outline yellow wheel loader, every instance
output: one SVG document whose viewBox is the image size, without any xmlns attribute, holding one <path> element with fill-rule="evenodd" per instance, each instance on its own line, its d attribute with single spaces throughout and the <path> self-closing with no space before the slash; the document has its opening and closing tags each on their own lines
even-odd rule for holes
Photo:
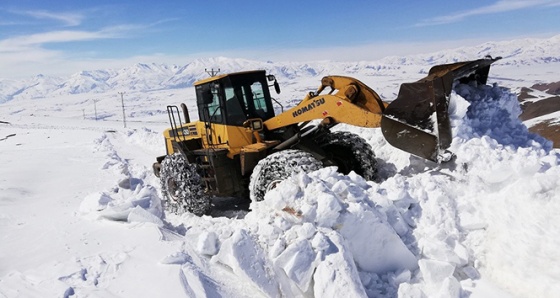
<svg viewBox="0 0 560 298">
<path fill-rule="evenodd" d="M 372 128 L 381 127 L 384 138 L 393 146 L 422 158 L 437 162 L 447 162 L 453 155 L 447 151 L 452 139 L 448 111 L 449 96 L 455 81 L 486 83 L 491 64 L 500 58 L 487 57 L 477 60 L 434 66 L 427 76 L 415 82 L 402 84 L 396 99 L 389 103 L 383 102 L 375 91 L 356 79 L 342 76 L 325 76 L 316 92 L 311 92 L 297 105 L 287 110 L 271 96 L 269 87 L 280 93 L 279 85 L 275 77 L 262 70 L 239 72 L 214 76 L 195 83 L 199 121 L 191 121 L 186 105 L 167 107 L 171 127 L 164 131 L 166 155 L 158 157 L 153 166 L 154 172 L 161 180 L 164 207 L 167 211 L 177 213 L 190 212 L 200 216 L 211 211 L 213 197 L 243 197 L 258 201 L 264 199 L 265 193 L 294 172 L 311 171 L 327 166 L 337 166 L 339 171 L 346 174 L 353 171 L 369 180 L 375 180 L 377 171 L 375 157 L 370 145 L 357 135 L 347 132 L 330 132 L 331 128 L 340 123 Z M 282 111 L 276 116 L 275 107 Z"/>
</svg>

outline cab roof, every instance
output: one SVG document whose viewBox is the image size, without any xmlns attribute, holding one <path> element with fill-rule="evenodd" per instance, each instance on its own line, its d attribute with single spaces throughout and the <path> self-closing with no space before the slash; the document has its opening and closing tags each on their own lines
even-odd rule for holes
<svg viewBox="0 0 560 298">
<path fill-rule="evenodd" d="M 262 72 L 267 72 L 264 70 L 249 70 L 251 71 L 246 71 L 230 73 L 218 75 L 204 79 L 195 82 L 193 85 L 196 86 L 215 81 L 222 79 L 229 76 L 242 75 L 250 74 L 254 74 Z"/>
</svg>

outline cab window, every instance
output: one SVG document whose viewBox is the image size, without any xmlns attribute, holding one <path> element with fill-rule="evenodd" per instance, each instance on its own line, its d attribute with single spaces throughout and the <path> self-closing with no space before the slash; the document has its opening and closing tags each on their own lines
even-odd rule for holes
<svg viewBox="0 0 560 298">
<path fill-rule="evenodd" d="M 261 82 L 256 81 L 258 82 L 255 82 L 250 86 L 253 99 L 253 104 L 255 109 L 255 113 L 261 118 L 267 118 L 266 115 L 268 114 L 268 110 L 266 101 L 265 96 Z"/>
<path fill-rule="evenodd" d="M 215 123 L 222 123 L 224 122 L 222 110 L 220 106 L 219 95 L 217 91 L 212 91 L 209 85 L 202 85 L 196 87 L 197 97 L 197 102 L 199 113 L 199 118 L 204 121 L 209 121 Z"/>
</svg>

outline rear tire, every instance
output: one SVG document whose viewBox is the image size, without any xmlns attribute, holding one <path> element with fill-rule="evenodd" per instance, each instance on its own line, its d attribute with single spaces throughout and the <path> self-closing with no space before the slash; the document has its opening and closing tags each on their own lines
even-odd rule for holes
<svg viewBox="0 0 560 298">
<path fill-rule="evenodd" d="M 162 203 L 166 211 L 177 214 L 181 214 L 187 212 L 200 216 L 207 214 L 211 211 L 211 198 L 206 193 L 201 179 L 199 166 L 195 164 L 189 164 L 183 155 L 179 153 L 168 156 L 162 161 L 160 173 L 161 189 L 163 199 Z"/>
<path fill-rule="evenodd" d="M 289 149 L 274 153 L 259 161 L 252 173 L 249 186 L 251 201 L 262 201 L 267 191 L 272 189 L 281 181 L 288 178 L 294 173 L 298 173 L 303 172 L 308 173 L 323 167 L 321 162 L 316 159 L 310 153 L 299 150 Z"/>
<path fill-rule="evenodd" d="M 347 174 L 353 171 L 367 180 L 373 181 L 377 179 L 377 163 L 374 152 L 369 144 L 361 137 L 353 133 L 342 131 L 337 131 L 322 136 L 319 140 L 319 145 L 327 154 L 327 159 L 331 161 L 337 166 L 340 173 Z"/>
</svg>

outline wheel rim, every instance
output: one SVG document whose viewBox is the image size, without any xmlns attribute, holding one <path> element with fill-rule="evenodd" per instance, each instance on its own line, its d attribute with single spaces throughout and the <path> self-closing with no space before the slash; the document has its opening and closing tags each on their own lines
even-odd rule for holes
<svg viewBox="0 0 560 298">
<path fill-rule="evenodd" d="M 266 193 L 275 188 L 276 188 L 279 183 L 283 181 L 284 180 L 274 180 L 272 181 L 268 184 L 266 188 L 266 192 L 264 193 Z"/>
<path fill-rule="evenodd" d="M 174 202 L 178 202 L 179 201 L 179 197 L 176 195 L 178 187 L 177 184 L 174 179 L 170 178 L 168 179 L 167 179 L 166 183 L 169 196 Z"/>
</svg>

